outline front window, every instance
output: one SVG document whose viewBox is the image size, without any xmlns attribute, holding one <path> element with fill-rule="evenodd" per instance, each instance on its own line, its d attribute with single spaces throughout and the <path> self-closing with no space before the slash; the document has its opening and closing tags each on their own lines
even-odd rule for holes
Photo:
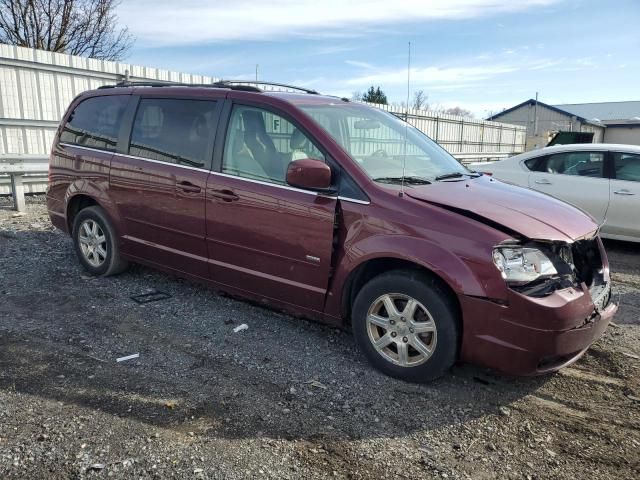
<svg viewBox="0 0 640 480">
<path fill-rule="evenodd" d="M 350 103 L 337 103 L 325 105 L 303 105 L 299 107 L 308 114 L 334 138 L 360 167 L 374 180 L 382 182 L 393 183 L 394 179 L 402 179 L 404 163 L 404 177 L 426 183 L 439 179 L 443 176 L 453 177 L 466 175 L 470 172 L 442 148 L 417 129 L 394 116 L 386 112 L 362 105 Z"/>
<path fill-rule="evenodd" d="M 286 171 L 290 161 L 310 158 L 325 161 L 324 155 L 307 137 L 304 133 L 286 119 L 272 112 L 255 107 L 236 105 L 233 109 L 227 132 L 222 168 L 222 172 L 247 178 L 280 184 L 285 184 Z"/>
<path fill-rule="evenodd" d="M 640 182 L 640 154 L 617 153 L 617 152 L 613 154 L 614 158 L 615 179 L 629 181 Z"/>
</svg>

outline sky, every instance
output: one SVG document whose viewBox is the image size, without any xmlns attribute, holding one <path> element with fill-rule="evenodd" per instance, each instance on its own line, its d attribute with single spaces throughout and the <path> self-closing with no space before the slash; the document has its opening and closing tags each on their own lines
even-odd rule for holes
<svg viewBox="0 0 640 480">
<path fill-rule="evenodd" d="M 640 100 L 640 0 L 392 0 L 208 0 L 124 0 L 118 8 L 119 23 L 128 27 L 136 40 L 126 62 L 229 79 L 255 79 L 256 63 L 260 80 L 295 84 L 329 94 L 350 97 L 372 85 L 381 87 L 392 103 L 406 102 L 408 51 L 411 42 L 410 96 L 423 89 L 430 104 L 442 108 L 459 106 L 482 118 L 539 95 L 540 101 L 550 104 Z"/>
</svg>

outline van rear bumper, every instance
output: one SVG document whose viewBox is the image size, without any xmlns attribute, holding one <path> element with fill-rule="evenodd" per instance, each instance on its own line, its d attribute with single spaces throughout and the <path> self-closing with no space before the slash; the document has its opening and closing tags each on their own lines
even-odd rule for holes
<svg viewBox="0 0 640 480">
<path fill-rule="evenodd" d="M 544 299 L 532 299 L 512 292 L 511 298 L 506 306 L 486 299 L 466 296 L 460 297 L 464 322 L 461 360 L 492 368 L 505 373 L 517 375 L 535 375 L 557 370 L 578 360 L 591 344 L 601 337 L 619 307 L 612 299 L 601 311 L 597 312 L 589 294 L 585 292 L 576 298 L 568 301 L 562 292 L 557 292 Z"/>
</svg>

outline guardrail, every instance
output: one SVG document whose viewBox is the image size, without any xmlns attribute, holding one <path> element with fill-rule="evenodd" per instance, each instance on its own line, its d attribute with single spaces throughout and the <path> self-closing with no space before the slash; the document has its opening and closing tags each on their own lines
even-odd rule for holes
<svg viewBox="0 0 640 480">
<path fill-rule="evenodd" d="M 25 211 L 25 196 L 24 177 L 34 174 L 46 174 L 48 171 L 48 157 L 42 155 L 20 154 L 0 154 L 0 175 L 9 175 L 11 184 L 11 192 L 14 199 L 14 206 L 17 211 L 21 212 Z"/>
</svg>

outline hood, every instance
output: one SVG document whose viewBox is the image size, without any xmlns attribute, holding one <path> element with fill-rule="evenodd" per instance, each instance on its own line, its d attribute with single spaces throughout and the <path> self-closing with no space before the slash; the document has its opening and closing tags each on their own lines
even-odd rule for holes
<svg viewBox="0 0 640 480">
<path fill-rule="evenodd" d="M 427 202 L 480 220 L 485 219 L 490 223 L 497 224 L 531 239 L 571 242 L 594 233 L 599 227 L 590 216 L 575 207 L 547 195 L 525 188 L 504 183 L 486 176 L 460 181 L 444 181 L 422 186 L 414 186 L 405 189 L 405 194 L 415 199 Z"/>
</svg>

